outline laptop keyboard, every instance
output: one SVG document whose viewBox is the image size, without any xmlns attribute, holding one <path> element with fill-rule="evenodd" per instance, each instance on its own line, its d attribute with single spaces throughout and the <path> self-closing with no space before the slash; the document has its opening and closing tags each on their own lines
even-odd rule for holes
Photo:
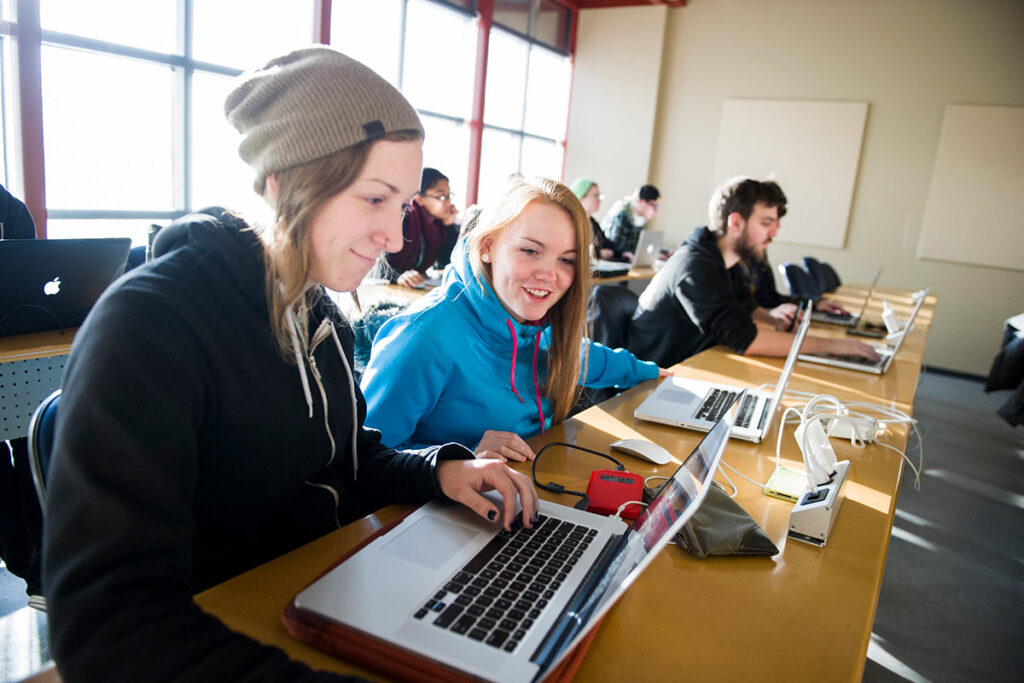
<svg viewBox="0 0 1024 683">
<path fill-rule="evenodd" d="M 846 362 L 867 366 L 876 366 L 881 364 L 884 360 L 884 358 L 878 361 L 872 360 L 863 356 L 851 354 L 826 354 L 826 357 L 832 358 Z"/>
<path fill-rule="evenodd" d="M 501 531 L 459 571 L 446 582 L 413 616 L 419 620 L 430 619 L 433 625 L 512 653 L 548 605 L 557 590 L 597 534 L 596 529 L 540 515 L 533 529 L 525 528 L 520 516 L 513 522 L 511 531 Z"/>
<path fill-rule="evenodd" d="M 734 426 L 748 428 L 752 421 L 757 403 L 756 397 L 748 393 L 741 402 L 736 418 L 734 422 Z M 769 409 L 766 405 L 765 413 Z"/>
<path fill-rule="evenodd" d="M 731 406 L 739 392 L 734 392 L 716 388 L 709 393 L 704 402 L 698 411 L 695 417 L 712 422 L 717 422 L 720 418 Z"/>
</svg>

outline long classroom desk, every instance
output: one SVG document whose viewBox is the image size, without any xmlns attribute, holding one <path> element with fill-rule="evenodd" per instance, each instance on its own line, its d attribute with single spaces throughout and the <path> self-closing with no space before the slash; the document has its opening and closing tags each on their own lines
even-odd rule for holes
<svg viewBox="0 0 1024 683">
<path fill-rule="evenodd" d="M 0 337 L 0 441 L 26 436 L 32 414 L 41 401 L 62 384 L 64 369 L 78 327 L 66 330 Z"/>
<path fill-rule="evenodd" d="M 802 681 L 861 680 L 883 573 L 903 467 L 900 455 L 874 444 L 860 451 L 847 443 L 833 443 L 838 457 L 851 460 L 844 501 L 826 546 L 819 548 L 787 539 L 790 504 L 764 495 L 759 488 L 731 474 L 738 489 L 736 498 L 781 550 L 775 557 L 695 559 L 674 546 L 662 552 L 605 618 L 579 672 L 578 681 L 781 679 Z M 285 650 L 289 655 L 316 668 L 376 677 L 291 639 L 279 621 L 284 604 L 352 546 L 408 508 L 393 505 L 196 596 L 196 603 L 235 629 Z M 613 440 L 639 436 L 655 440 L 676 456 L 674 462 L 661 468 L 621 454 L 628 469 L 642 475 L 669 474 L 702 437 L 699 433 L 634 420 L 632 411 L 657 384 L 653 379 L 579 414 L 529 442 L 535 450 L 548 441 L 565 441 L 604 451 Z M 885 377 L 797 364 L 789 389 L 889 405 L 911 413 L 920 360 L 893 366 Z M 675 369 L 688 375 L 753 386 L 776 381 L 783 359 L 745 358 L 716 347 L 687 360 Z M 538 478 L 578 490 L 585 487 L 591 471 L 603 464 L 582 453 L 551 448 L 538 464 Z M 761 483 L 773 473 L 779 419 L 762 444 L 730 441 L 723 461 Z M 790 426 L 785 428 L 781 456 L 783 465 L 803 466 Z M 899 426 L 881 439 L 902 450 L 907 444 L 909 430 Z M 907 340 L 923 347 L 928 327 L 922 323 Z M 571 505 L 576 497 L 540 492 L 543 497 Z M 527 473 L 529 464 L 515 465 Z"/>
</svg>

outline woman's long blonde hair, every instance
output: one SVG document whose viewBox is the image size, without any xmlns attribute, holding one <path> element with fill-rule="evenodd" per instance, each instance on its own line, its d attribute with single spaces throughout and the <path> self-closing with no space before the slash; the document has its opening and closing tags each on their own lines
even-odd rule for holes
<svg viewBox="0 0 1024 683">
<path fill-rule="evenodd" d="M 423 139 L 419 131 L 394 131 L 375 140 L 362 142 L 311 162 L 276 172 L 276 197 L 272 203 L 274 218 L 272 226 L 261 231 L 265 254 L 266 290 L 271 328 L 285 360 L 294 361 L 293 345 L 287 322 L 288 310 L 294 311 L 298 328 L 299 343 L 305 345 L 308 338 L 308 310 L 320 293 L 320 287 L 310 288 L 310 224 L 325 203 L 350 186 L 361 173 L 373 145 L 380 141 L 413 141 Z M 266 196 L 266 183 L 256 191 Z"/>
<path fill-rule="evenodd" d="M 580 363 L 581 344 L 586 332 L 586 313 L 590 284 L 589 249 L 591 234 L 588 216 L 580 201 L 566 185 L 553 180 L 540 178 L 529 179 L 513 174 L 500 191 L 484 205 L 468 234 L 467 241 L 469 261 L 478 280 L 482 277 L 493 286 L 490 264 L 483 261 L 481 255 L 483 242 L 497 239 L 501 231 L 518 219 L 528 205 L 534 202 L 546 202 L 564 209 L 574 226 L 576 257 L 574 279 L 567 292 L 548 312 L 552 339 L 548 354 L 545 393 L 552 402 L 554 422 L 560 422 L 568 416 L 579 395 L 579 381 L 581 373 L 585 373 L 586 358 Z"/>
</svg>

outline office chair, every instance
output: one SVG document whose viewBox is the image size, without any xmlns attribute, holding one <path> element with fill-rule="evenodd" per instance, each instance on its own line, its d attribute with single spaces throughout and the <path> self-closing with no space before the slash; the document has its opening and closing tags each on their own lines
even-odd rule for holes
<svg viewBox="0 0 1024 683">
<path fill-rule="evenodd" d="M 813 257 L 809 256 L 805 256 L 802 260 L 803 262 L 804 270 L 808 273 L 813 284 L 819 294 L 828 291 L 824 270 L 820 261 Z"/>
<path fill-rule="evenodd" d="M 29 466 L 45 524 L 46 479 L 52 456 L 57 415 L 61 389 L 57 389 L 43 400 L 33 413 L 28 430 L 28 454 Z M 47 602 L 43 595 L 33 594 L 29 596 L 28 606 L 43 612 L 47 612 Z"/>
<path fill-rule="evenodd" d="M 52 455 L 57 415 L 61 389 L 57 389 L 43 400 L 34 412 L 30 422 L 28 436 L 28 446 L 29 464 L 40 506 L 45 517 L 46 481 Z"/>
<path fill-rule="evenodd" d="M 832 265 L 827 262 L 822 262 L 821 265 L 825 280 L 825 287 L 824 291 L 829 292 L 833 291 L 842 284 L 837 272 Z"/>
<path fill-rule="evenodd" d="M 592 290 L 588 302 L 587 323 L 589 335 L 592 340 L 612 348 L 621 348 L 626 345 L 629 324 L 638 302 L 638 295 L 625 286 L 618 284 L 596 285 Z M 583 388 L 579 398 L 569 414 L 574 414 L 586 408 L 599 403 L 618 394 L 618 390 L 610 388 Z"/>
<path fill-rule="evenodd" d="M 815 284 L 807 271 L 799 264 L 792 262 L 780 263 L 778 268 L 786 284 L 790 296 L 802 299 L 816 299 L 820 297 L 821 291 Z"/>
<path fill-rule="evenodd" d="M 627 287 L 614 284 L 594 286 L 589 298 L 587 321 L 591 339 L 611 348 L 619 348 L 626 346 L 628 327 L 638 302 L 638 296 Z"/>
</svg>

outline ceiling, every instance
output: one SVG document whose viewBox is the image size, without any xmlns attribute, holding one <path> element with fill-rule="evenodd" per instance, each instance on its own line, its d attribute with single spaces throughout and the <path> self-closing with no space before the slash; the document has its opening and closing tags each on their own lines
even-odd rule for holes
<svg viewBox="0 0 1024 683">
<path fill-rule="evenodd" d="M 569 3 L 574 5 L 580 9 L 590 9 L 633 6 L 657 6 L 682 7 L 686 5 L 686 0 L 569 0 Z"/>
</svg>

